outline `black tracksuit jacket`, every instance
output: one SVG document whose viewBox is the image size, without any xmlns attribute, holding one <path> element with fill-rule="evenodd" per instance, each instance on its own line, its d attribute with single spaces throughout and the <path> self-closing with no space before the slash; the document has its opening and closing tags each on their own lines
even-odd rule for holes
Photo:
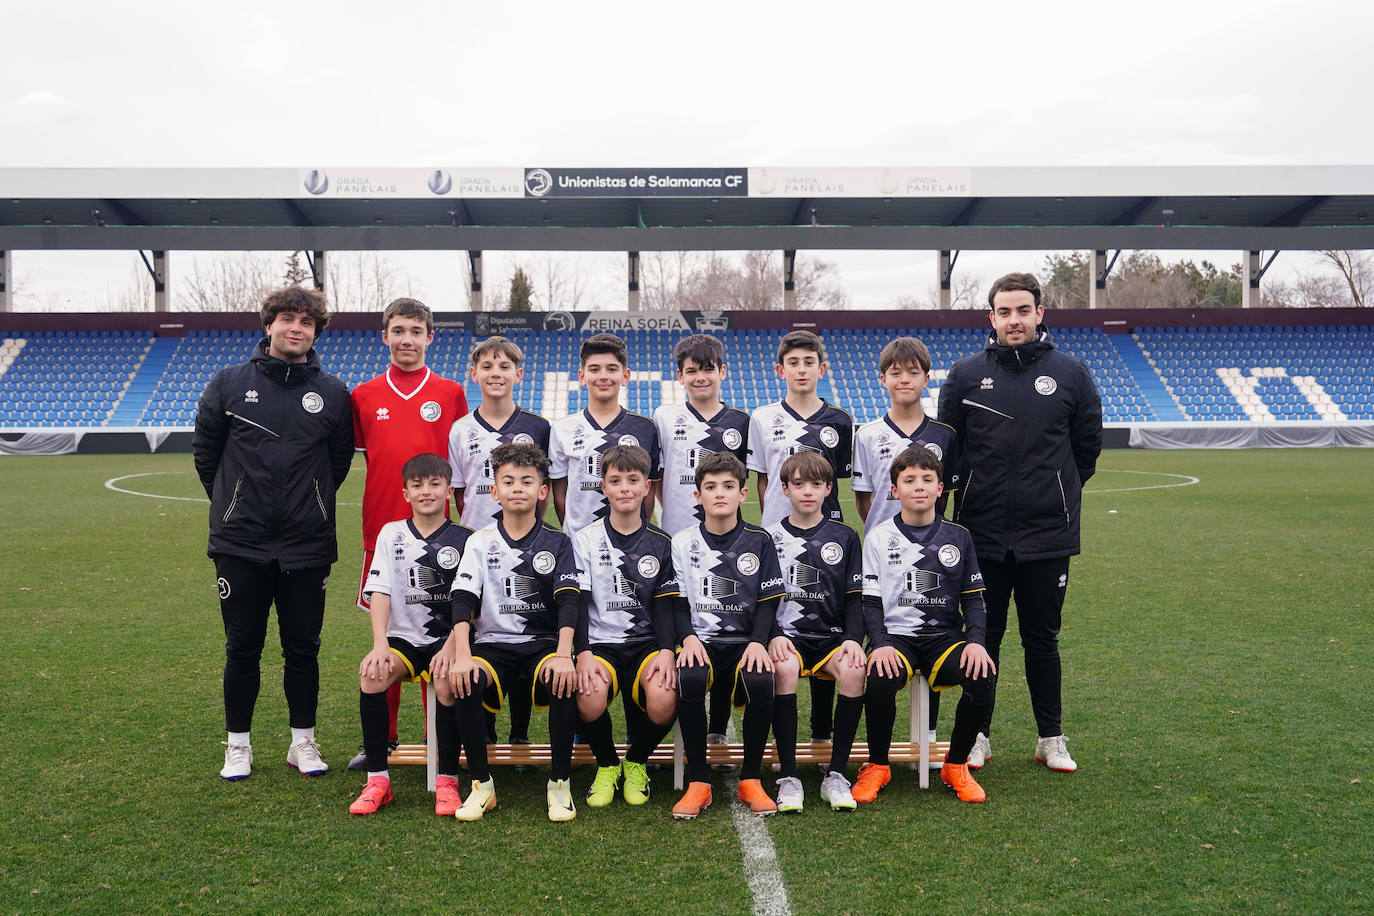
<svg viewBox="0 0 1374 916">
<path fill-rule="evenodd" d="M 1043 325 L 1035 341 L 1014 347 L 1002 345 L 992 333 L 983 351 L 955 362 L 939 392 L 939 420 L 952 426 L 958 434 L 965 469 L 955 506 L 954 520 L 970 530 L 979 557 L 1000 562 L 1009 550 L 1022 561 L 1075 555 L 1080 552 L 1081 487 L 1093 475 L 1102 444 L 1102 413 L 1099 393 L 1084 363 L 1056 349 Z"/>
<path fill-rule="evenodd" d="M 266 337 L 256 347 L 249 362 L 220 370 L 209 383 L 199 402 L 193 441 L 195 468 L 211 501 L 208 556 L 233 556 L 264 564 L 276 559 L 283 571 L 330 565 L 337 559 L 334 495 L 348 473 L 355 448 L 349 394 L 342 380 L 321 371 L 319 356 L 312 348 L 304 363 L 288 363 L 268 355 Z"/>
</svg>

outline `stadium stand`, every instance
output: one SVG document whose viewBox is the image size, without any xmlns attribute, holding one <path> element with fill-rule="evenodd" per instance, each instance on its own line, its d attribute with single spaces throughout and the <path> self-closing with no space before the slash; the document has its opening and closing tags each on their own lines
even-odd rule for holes
<svg viewBox="0 0 1374 916">
<path fill-rule="evenodd" d="M 1053 332 L 1058 346 L 1086 361 L 1098 385 L 1107 423 L 1234 421 L 1240 422 L 1374 420 L 1373 327 L 1154 327 L 1125 334 L 1108 334 L 1097 328 L 1067 328 Z M 56 427 L 185 428 L 192 424 L 198 397 L 216 370 L 245 359 L 260 336 L 256 331 L 192 330 L 183 337 L 159 337 L 132 331 L 6 333 L 0 340 L 0 426 L 12 429 Z M 986 332 L 979 328 L 916 328 L 851 329 L 824 331 L 831 369 L 820 385 L 820 394 L 864 422 L 882 415 L 887 398 L 878 380 L 877 354 L 891 337 L 910 333 L 923 339 L 931 350 L 935 372 L 924 402 L 933 415 L 939 386 L 950 363 L 983 347 Z M 507 333 L 526 352 L 526 370 L 518 400 L 537 412 L 553 417 L 587 406 L 586 392 L 576 383 L 578 346 L 587 333 L 517 330 Z M 781 398 L 785 389 L 773 369 L 779 331 L 763 329 L 725 329 L 717 332 L 726 345 L 729 373 L 722 395 L 728 403 L 749 410 Z M 633 373 L 625 394 L 627 408 L 647 415 L 663 401 L 681 402 L 671 352 L 682 331 L 635 330 L 625 332 Z M 388 357 L 376 331 L 330 329 L 318 346 L 326 368 L 352 387 L 384 371 Z M 443 375 L 464 380 L 473 332 L 441 328 L 428 354 L 429 365 Z M 480 403 L 480 390 L 468 384 L 469 403 Z"/>
</svg>

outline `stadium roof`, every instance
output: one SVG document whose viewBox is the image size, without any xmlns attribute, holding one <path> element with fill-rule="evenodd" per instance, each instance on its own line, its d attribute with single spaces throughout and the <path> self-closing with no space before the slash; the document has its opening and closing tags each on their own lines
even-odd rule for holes
<svg viewBox="0 0 1374 916">
<path fill-rule="evenodd" d="M 1198 249 L 1264 249 L 1374 248 L 1374 166 L 1252 166 L 1248 167 L 862 168 L 518 168 L 0 169 L 0 250 L 65 249 L 275 250 L 534 250 L 953 249 L 1036 250 L 1095 248 Z"/>
</svg>

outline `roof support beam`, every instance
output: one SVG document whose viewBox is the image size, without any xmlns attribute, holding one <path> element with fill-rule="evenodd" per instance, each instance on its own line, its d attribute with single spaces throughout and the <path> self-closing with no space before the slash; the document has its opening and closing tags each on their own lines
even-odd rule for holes
<svg viewBox="0 0 1374 916">
<path fill-rule="evenodd" d="M 113 199 L 106 199 L 102 202 L 116 214 L 124 225 L 137 226 L 147 225 L 146 220 L 121 200 Z"/>
<path fill-rule="evenodd" d="M 949 224 L 953 226 L 967 226 L 972 224 L 986 204 L 988 198 L 982 197 L 976 197 L 970 199 Z"/>
<path fill-rule="evenodd" d="M 1308 198 L 1301 203 L 1289 209 L 1269 222 L 1267 226 L 1294 227 L 1299 226 L 1302 220 L 1328 200 L 1328 196 L 1314 196 Z"/>
<path fill-rule="evenodd" d="M 1120 226 L 1135 225 L 1146 211 L 1160 199 L 1156 197 L 1143 197 L 1109 221 L 1109 225 Z"/>
<path fill-rule="evenodd" d="M 295 226 L 300 227 L 308 227 L 313 225 L 311 221 L 304 213 L 295 202 L 289 199 L 280 199 L 279 203 L 282 209 Z"/>
</svg>

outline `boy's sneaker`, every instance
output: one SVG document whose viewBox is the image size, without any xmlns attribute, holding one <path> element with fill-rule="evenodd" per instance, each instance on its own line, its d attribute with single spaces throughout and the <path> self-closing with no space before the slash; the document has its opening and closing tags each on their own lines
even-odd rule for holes
<svg viewBox="0 0 1374 916">
<path fill-rule="evenodd" d="M 586 792 L 586 801 L 591 808 L 604 807 L 610 804 L 613 800 L 621 778 L 621 768 L 617 766 L 599 767 L 593 781 Z"/>
<path fill-rule="evenodd" d="M 976 736 L 975 741 L 968 755 L 967 765 L 971 771 L 981 769 L 992 756 L 990 740 L 987 734 L 980 732 Z"/>
<path fill-rule="evenodd" d="M 944 763 L 940 772 L 941 780 L 956 792 L 958 798 L 965 802 L 978 803 L 986 800 L 986 793 L 973 777 L 970 772 L 967 764 L 960 764 Z"/>
<path fill-rule="evenodd" d="M 328 771 L 329 767 L 321 758 L 318 744 L 313 739 L 304 738 L 290 745 L 287 756 L 287 765 L 307 776 L 315 776 L 322 775 Z"/>
<path fill-rule="evenodd" d="M 872 763 L 865 763 L 860 769 L 852 793 L 853 798 L 860 803 L 870 803 L 875 800 L 880 790 L 891 781 L 891 767 L 887 765 L 880 765 Z"/>
<path fill-rule="evenodd" d="M 1035 759 L 1046 764 L 1049 769 L 1060 772 L 1074 772 L 1078 766 L 1068 753 L 1066 745 L 1066 736 L 1062 735 L 1039 739 L 1036 746 Z"/>
<path fill-rule="evenodd" d="M 469 796 L 459 806 L 454 814 L 455 818 L 461 821 L 475 821 L 481 819 L 483 814 L 495 807 L 497 803 L 496 794 L 494 788 L 494 779 L 490 778 L 486 782 L 472 781 Z"/>
<path fill-rule="evenodd" d="M 390 778 L 375 775 L 369 778 L 361 794 L 351 805 L 349 809 L 350 814 L 361 815 L 367 815 L 374 814 L 381 807 L 393 801 Z"/>
<path fill-rule="evenodd" d="M 857 803 L 851 791 L 851 785 L 845 776 L 839 773 L 829 772 L 821 784 L 820 793 L 822 798 L 831 805 L 832 810 L 856 810 Z"/>
<path fill-rule="evenodd" d="M 804 797 L 804 791 L 801 781 L 795 777 L 784 777 L 777 780 L 777 796 L 776 807 L 777 811 L 782 813 L 799 812 L 803 811 Z"/>
<path fill-rule="evenodd" d="M 462 803 L 460 789 L 456 778 L 451 776 L 437 776 L 435 786 L 435 814 L 441 816 L 454 816 Z"/>
<path fill-rule="evenodd" d="M 650 781 L 646 765 L 626 760 L 622 762 L 623 786 L 623 796 L 626 802 L 633 806 L 642 805 L 647 802 L 650 796 Z"/>
<path fill-rule="evenodd" d="M 767 816 L 777 813 L 778 807 L 763 788 L 760 779 L 740 780 L 736 796 L 739 801 L 747 806 L 751 812 L 760 816 Z"/>
<path fill-rule="evenodd" d="M 708 749 L 714 745 L 726 745 L 729 743 L 725 734 L 721 733 L 708 733 L 706 737 L 706 741 Z M 727 771 L 731 769 L 732 764 L 714 764 L 711 768 L 717 771 Z"/>
<path fill-rule="evenodd" d="M 236 781 L 246 778 L 251 772 L 253 759 L 251 746 L 244 744 L 231 744 L 227 742 L 222 742 L 226 747 L 224 762 L 220 774 L 223 779 L 231 781 Z"/>
<path fill-rule="evenodd" d="M 540 768 L 536 765 L 530 764 L 518 764 L 513 767 L 515 774 L 524 774 L 534 772 Z M 517 738 L 513 737 L 509 743 L 513 746 L 529 746 L 530 742 L 527 737 L 521 737 Z"/>
<path fill-rule="evenodd" d="M 354 772 L 367 771 L 367 761 L 365 749 L 360 747 L 359 751 L 349 762 L 347 766 L 348 770 Z M 388 741 L 387 750 L 387 754 L 388 758 L 395 753 L 399 746 L 399 741 Z"/>
<path fill-rule="evenodd" d="M 549 820 L 556 822 L 564 822 L 573 820 L 576 814 L 571 792 L 569 778 L 560 780 L 548 780 L 546 788 L 546 799 Z"/>
<path fill-rule="evenodd" d="M 710 783 L 693 781 L 689 783 L 683 796 L 672 809 L 672 814 L 675 819 L 691 819 L 695 818 L 712 803 L 712 791 Z"/>
</svg>

